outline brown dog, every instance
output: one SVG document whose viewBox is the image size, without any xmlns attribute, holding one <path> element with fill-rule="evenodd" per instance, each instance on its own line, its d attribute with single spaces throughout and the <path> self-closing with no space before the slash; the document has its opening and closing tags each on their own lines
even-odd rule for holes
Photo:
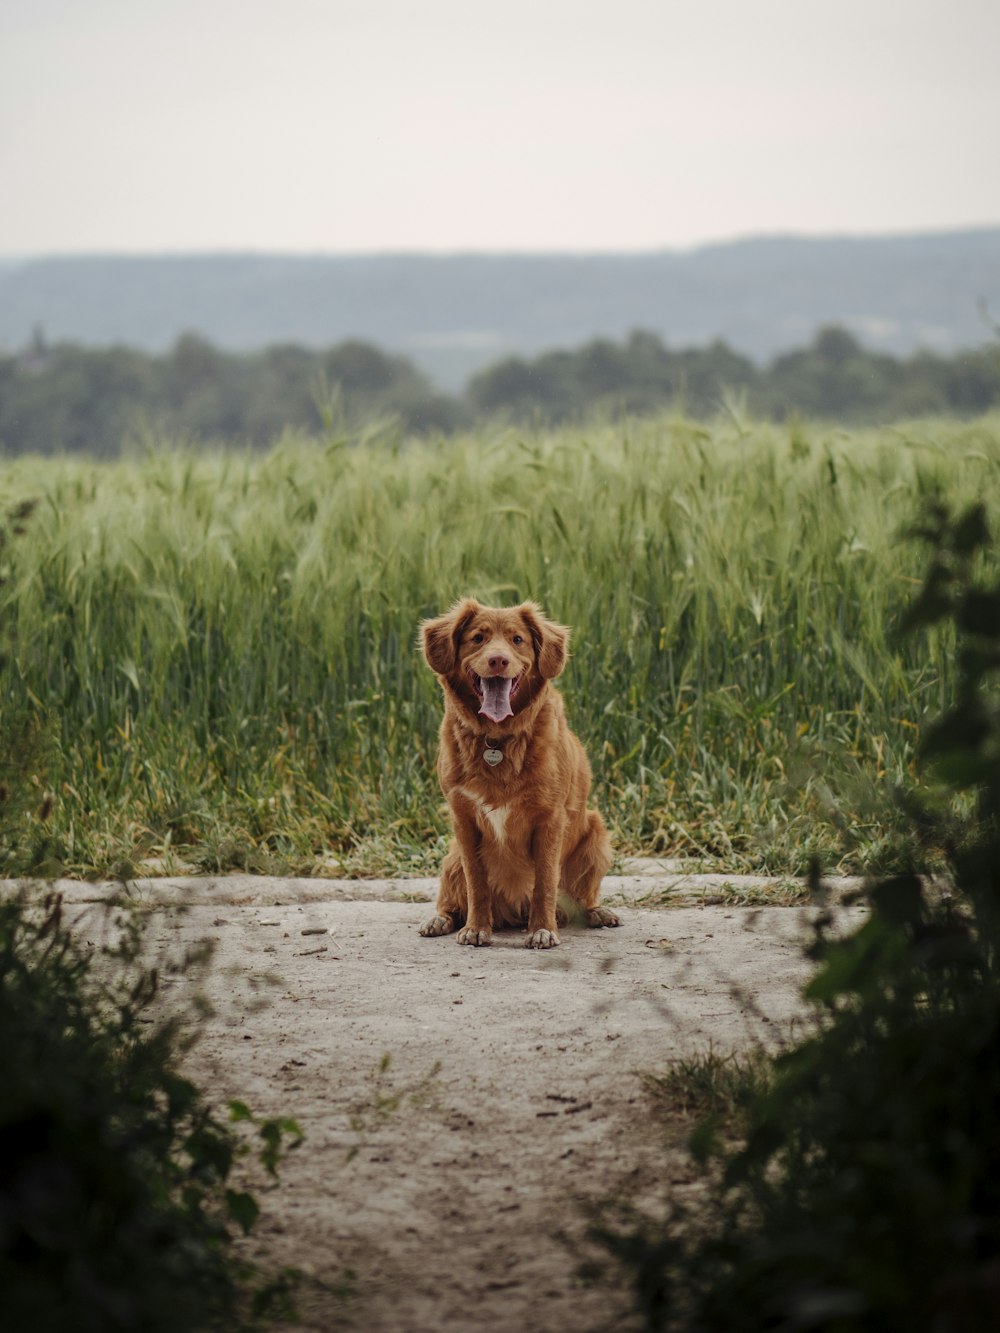
<svg viewBox="0 0 1000 1333">
<path fill-rule="evenodd" d="M 569 630 L 546 619 L 536 603 L 498 610 L 465 598 L 444 615 L 421 623 L 421 642 L 427 662 L 440 678 L 445 704 L 438 758 L 439 781 L 451 811 L 455 840 L 443 864 L 436 913 L 421 929 L 422 936 L 438 936 L 457 930 L 459 944 L 490 945 L 494 927 L 527 924 L 529 948 L 550 948 L 558 945 L 557 896 L 563 894 L 576 903 L 590 926 L 618 926 L 619 917 L 598 905 L 601 881 L 611 862 L 610 842 L 601 815 L 586 808 L 592 775 L 583 747 L 567 725 L 561 695 L 549 684 L 565 666 Z"/>
</svg>

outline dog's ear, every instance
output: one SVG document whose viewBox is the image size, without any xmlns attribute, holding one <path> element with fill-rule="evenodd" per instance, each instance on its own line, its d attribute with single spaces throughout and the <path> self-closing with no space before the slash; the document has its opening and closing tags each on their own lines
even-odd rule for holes
<svg viewBox="0 0 1000 1333">
<path fill-rule="evenodd" d="M 546 679 L 552 679 L 560 675 L 566 664 L 570 631 L 568 627 L 550 621 L 535 602 L 526 602 L 518 608 L 529 630 L 534 646 L 539 672 Z"/>
<path fill-rule="evenodd" d="M 458 647 L 462 631 L 475 614 L 481 609 L 480 604 L 472 599 L 464 599 L 456 603 L 445 615 L 421 622 L 418 643 L 430 668 L 439 675 L 448 675 L 454 670 L 458 659 Z"/>
</svg>

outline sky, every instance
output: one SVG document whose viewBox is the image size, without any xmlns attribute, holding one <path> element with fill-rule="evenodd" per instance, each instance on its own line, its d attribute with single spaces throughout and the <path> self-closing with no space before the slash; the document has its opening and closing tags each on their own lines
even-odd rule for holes
<svg viewBox="0 0 1000 1333">
<path fill-rule="evenodd" d="M 628 251 L 677 248 L 759 234 L 874 234 L 1000 224 L 1000 4 L 995 0 L 517 0 L 488 4 L 465 0 L 0 0 L 0 256 L 96 252 Z"/>
</svg>

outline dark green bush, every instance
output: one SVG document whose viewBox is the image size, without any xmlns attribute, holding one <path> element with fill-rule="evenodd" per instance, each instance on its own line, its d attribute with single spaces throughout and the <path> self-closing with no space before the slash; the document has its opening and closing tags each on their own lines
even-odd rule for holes
<svg viewBox="0 0 1000 1333">
<path fill-rule="evenodd" d="M 770 1085 L 750 1102 L 746 1139 L 736 1150 L 719 1151 L 710 1204 L 693 1216 L 674 1206 L 656 1221 L 623 1210 L 596 1221 L 592 1235 L 619 1256 L 631 1274 L 637 1304 L 649 1329 L 833 1331 L 840 1333 L 968 1333 L 1000 1327 L 1000 717 L 994 676 L 1000 665 L 1000 580 L 983 509 L 979 505 L 957 518 L 938 506 L 921 532 L 932 545 L 932 563 L 906 628 L 953 627 L 957 637 L 958 687 L 954 705 L 926 731 L 921 750 L 928 780 L 921 795 L 906 797 L 920 839 L 944 847 L 951 867 L 951 885 L 931 887 L 908 868 L 869 886 L 870 914 L 846 939 L 836 934 L 834 912 L 819 916 L 812 953 L 819 967 L 806 992 L 817 1008 L 814 1033 L 777 1059 Z"/>
<path fill-rule="evenodd" d="M 241 1134 L 212 1110 L 194 1084 L 177 1071 L 183 1047 L 181 1021 L 153 1010 L 158 972 L 139 963 L 140 932 L 127 915 L 107 925 L 110 943 L 89 949 L 65 926 L 59 897 L 53 894 L 39 911 L 19 899 L 0 902 L 0 1324 L 5 1333 L 138 1331 L 167 1333 L 239 1325 L 255 1313 L 250 1271 L 235 1258 L 234 1240 L 253 1225 L 259 1208 L 252 1195 L 229 1186 L 234 1164 L 248 1149 Z M 262 1162 L 274 1174 L 285 1134 L 301 1137 L 292 1120 L 259 1124 Z M 229 1121 L 253 1119 L 241 1103 L 232 1103 Z"/>
</svg>

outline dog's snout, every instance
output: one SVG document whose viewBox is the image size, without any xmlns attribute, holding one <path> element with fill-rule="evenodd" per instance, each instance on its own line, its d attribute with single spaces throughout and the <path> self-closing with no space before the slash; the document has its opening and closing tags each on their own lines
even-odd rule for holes
<svg viewBox="0 0 1000 1333">
<path fill-rule="evenodd" d="M 510 659 L 504 656 L 495 655 L 497 656 L 490 656 L 488 660 L 491 670 L 498 671 L 504 671 L 510 666 Z"/>
</svg>

